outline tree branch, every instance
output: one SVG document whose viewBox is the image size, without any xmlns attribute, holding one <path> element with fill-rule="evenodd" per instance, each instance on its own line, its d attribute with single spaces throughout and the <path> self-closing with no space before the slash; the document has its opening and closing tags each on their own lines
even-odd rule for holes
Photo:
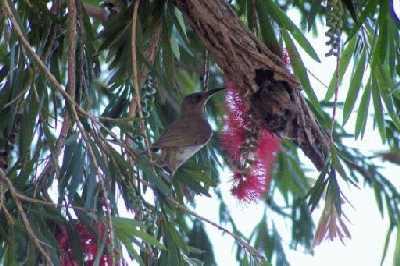
<svg viewBox="0 0 400 266">
<path fill-rule="evenodd" d="M 77 13 L 75 0 L 68 0 L 68 71 L 68 82 L 67 93 L 72 97 L 70 98 L 75 99 L 76 77 L 75 73 L 76 69 L 76 60 L 77 30 L 76 26 L 77 22 Z"/>
<path fill-rule="evenodd" d="M 167 200 L 176 207 L 192 216 L 193 216 L 209 224 L 219 230 L 229 235 L 235 239 L 239 244 L 242 247 L 246 250 L 251 254 L 259 259 L 266 260 L 266 258 L 259 252 L 246 241 L 241 237 L 212 221 L 205 217 L 204 217 L 189 209 L 175 200 L 169 197 L 168 196 Z"/>
<path fill-rule="evenodd" d="M 132 80 L 135 91 L 135 95 L 132 98 L 129 108 L 129 115 L 133 117 L 138 113 L 140 121 L 139 120 L 140 125 L 140 129 L 143 136 L 146 149 L 149 156 L 151 159 L 150 146 L 147 131 L 145 126 L 142 108 L 141 103 L 141 95 L 140 91 L 141 81 L 139 78 L 137 57 L 136 34 L 137 27 L 138 9 L 140 4 L 140 0 L 137 0 L 134 5 L 134 8 L 132 16 L 131 42 L 131 50 L 132 72 Z M 143 79 L 145 77 L 142 75 Z"/>
<path fill-rule="evenodd" d="M 5 173 L 1 168 L 0 170 L 0 177 L 2 181 L 6 184 L 15 203 L 17 207 L 19 213 L 22 219 L 22 221 L 30 238 L 31 238 L 34 244 L 41 254 L 42 254 L 46 261 L 47 265 L 53 265 L 52 261 L 49 255 L 46 251 L 42 246 L 41 241 L 36 235 L 33 230 L 30 224 L 29 220 L 17 195 L 16 189 L 12 183 L 8 178 Z"/>
<path fill-rule="evenodd" d="M 239 18 L 227 3 L 223 0 L 173 0 L 176 5 L 186 17 L 192 27 L 223 71 L 226 80 L 233 81 L 241 92 L 242 96 L 247 100 L 256 119 L 259 127 L 265 127 L 279 136 L 293 140 L 313 162 L 317 169 L 322 169 L 331 143 L 329 137 L 320 127 L 300 91 L 300 85 L 296 78 L 287 70 L 281 59 L 270 50 L 249 31 L 242 24 Z"/>
</svg>

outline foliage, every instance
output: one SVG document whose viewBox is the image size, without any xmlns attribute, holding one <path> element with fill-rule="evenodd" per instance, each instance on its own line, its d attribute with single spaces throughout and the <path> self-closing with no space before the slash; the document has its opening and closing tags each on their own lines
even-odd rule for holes
<svg viewBox="0 0 400 266">
<path fill-rule="evenodd" d="M 317 26 L 332 14 L 320 0 L 236 0 L 229 3 L 244 24 L 278 56 L 282 56 L 284 46 L 288 51 L 294 73 L 302 84 L 308 104 L 323 129 L 332 132 L 333 144 L 324 170 L 317 176 L 307 170 L 297 147 L 289 140 L 283 140 L 281 152 L 277 156 L 271 188 L 262 200 L 265 204 L 264 214 L 247 241 L 237 227 L 219 190 L 220 174 L 225 163 L 215 134 L 211 142 L 180 169 L 170 184 L 150 161 L 148 147 L 179 114 L 179 104 L 184 96 L 205 87 L 220 87 L 224 76 L 172 0 L 102 2 L 95 0 L 62 1 L 58 0 L 24 1 L 3 0 L 0 21 L 0 255 L 3 265 L 36 265 L 40 262 L 59 265 L 64 251 L 59 248 L 59 233 L 67 230 L 73 247 L 68 254 L 81 264 L 85 259 L 85 246 L 79 237 L 78 223 L 96 242 L 96 262 L 112 253 L 112 261 L 123 265 L 122 249 L 137 263 L 147 265 L 215 265 L 215 256 L 204 222 L 234 237 L 238 261 L 242 265 L 263 264 L 288 265 L 272 213 L 292 223 L 291 248 L 301 246 L 312 252 L 315 227 L 310 214 L 324 196 L 327 215 L 320 220 L 316 241 L 325 237 L 327 220 L 339 221 L 342 234 L 347 230 L 340 217 L 343 198 L 337 179 L 356 185 L 363 184 L 372 188 L 380 212 L 388 216 L 390 223 L 387 241 L 400 222 L 400 192 L 381 171 L 372 157 L 342 143 L 347 138 L 363 138 L 367 123 L 373 124 L 391 154 L 398 154 L 400 147 L 400 43 L 398 26 L 390 15 L 388 1 L 370 0 L 336 0 L 334 4 L 341 5 L 340 24 L 341 44 L 337 70 L 328 86 L 323 100 L 319 100 L 311 85 L 307 68 L 300 56 L 300 49 L 316 61 L 323 61 L 304 35 L 307 30 L 319 35 Z M 195 206 L 194 193 L 205 195 L 210 191 L 219 207 L 221 219 L 216 223 L 194 213 L 189 206 Z M 346 72 L 352 73 L 349 88 L 340 87 L 348 93 L 343 106 L 343 124 L 331 119 L 331 106 L 341 106 L 333 97 Z M 216 96 L 208 105 L 209 117 L 218 132 L 222 129 L 224 110 L 222 97 Z M 343 126 L 357 109 L 355 129 L 346 133 Z M 286 13 L 294 8 L 300 12 L 301 24 L 297 26 Z M 96 231 L 97 225 L 105 225 L 107 234 Z M 122 218 L 123 209 L 129 210 L 130 218 Z M 399 257 L 399 236 L 395 255 Z"/>
</svg>

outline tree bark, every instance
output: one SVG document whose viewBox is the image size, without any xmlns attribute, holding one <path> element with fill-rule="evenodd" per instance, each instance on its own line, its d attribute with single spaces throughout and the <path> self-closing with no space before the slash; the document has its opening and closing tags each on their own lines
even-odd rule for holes
<svg viewBox="0 0 400 266">
<path fill-rule="evenodd" d="M 321 170 L 324 166 L 331 142 L 329 137 L 319 125 L 301 93 L 301 88 L 299 82 L 287 69 L 282 60 L 253 35 L 240 21 L 238 17 L 228 4 L 223 0 L 174 0 L 175 5 L 184 15 L 205 46 L 223 71 L 226 79 L 232 81 L 236 84 L 242 95 L 249 103 L 259 125 L 266 128 L 280 136 L 294 141 L 312 161 L 317 169 Z"/>
</svg>

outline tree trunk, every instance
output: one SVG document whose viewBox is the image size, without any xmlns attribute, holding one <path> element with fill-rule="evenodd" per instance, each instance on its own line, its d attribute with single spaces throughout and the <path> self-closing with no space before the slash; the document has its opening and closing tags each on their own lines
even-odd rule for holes
<svg viewBox="0 0 400 266">
<path fill-rule="evenodd" d="M 292 139 L 313 162 L 317 169 L 322 169 L 329 150 L 330 142 L 329 136 L 322 130 L 302 96 L 299 82 L 287 69 L 279 57 L 270 50 L 249 31 L 240 21 L 236 14 L 224 0 L 173 0 L 176 5 L 186 17 L 192 27 L 223 71 L 226 79 L 235 82 L 242 95 L 249 103 L 257 121 L 262 126 L 282 137 Z"/>
</svg>

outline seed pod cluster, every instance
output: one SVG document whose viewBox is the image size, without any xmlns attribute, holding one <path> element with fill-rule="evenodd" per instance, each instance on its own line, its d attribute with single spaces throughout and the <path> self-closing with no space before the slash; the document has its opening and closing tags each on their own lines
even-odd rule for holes
<svg viewBox="0 0 400 266">
<path fill-rule="evenodd" d="M 154 78 L 150 75 L 149 75 L 141 91 L 142 91 L 141 103 L 143 116 L 145 118 L 149 118 L 151 113 L 151 109 L 153 105 L 154 101 L 154 98 L 157 91 L 155 85 Z"/>
<path fill-rule="evenodd" d="M 328 30 L 325 34 L 328 38 L 326 45 L 330 46 L 328 53 L 325 54 L 325 56 L 338 56 L 340 45 L 340 36 L 342 31 L 343 25 L 343 17 L 344 11 L 341 0 L 327 0 L 326 24 Z"/>
</svg>

